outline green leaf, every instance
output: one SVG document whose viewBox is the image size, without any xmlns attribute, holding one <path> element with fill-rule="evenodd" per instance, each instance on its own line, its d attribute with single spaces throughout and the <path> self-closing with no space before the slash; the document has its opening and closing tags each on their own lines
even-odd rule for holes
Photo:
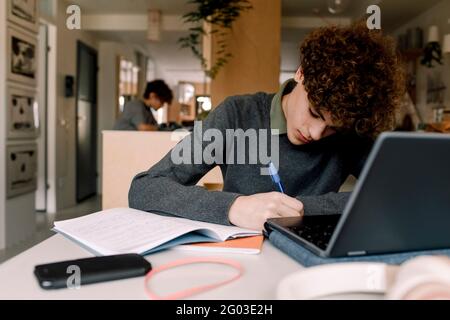
<svg viewBox="0 0 450 320">
<path fill-rule="evenodd" d="M 235 20 L 239 18 L 242 12 L 253 8 L 248 0 L 188 0 L 187 3 L 196 6 L 195 10 L 185 14 L 182 18 L 184 23 L 202 23 L 207 22 L 215 26 L 226 29 L 231 29 Z M 228 33 L 223 30 L 214 29 L 208 33 L 212 35 L 218 33 L 219 40 L 217 42 L 219 49 L 216 53 L 217 57 L 215 65 L 208 70 L 206 67 L 206 61 L 200 51 L 200 35 L 204 35 L 208 34 L 202 26 L 189 27 L 189 35 L 181 38 L 177 40 L 181 48 L 190 48 L 195 57 L 199 59 L 206 75 L 214 79 L 221 67 L 225 65 L 232 56 L 231 53 L 225 53 L 227 44 L 224 38 Z"/>
</svg>

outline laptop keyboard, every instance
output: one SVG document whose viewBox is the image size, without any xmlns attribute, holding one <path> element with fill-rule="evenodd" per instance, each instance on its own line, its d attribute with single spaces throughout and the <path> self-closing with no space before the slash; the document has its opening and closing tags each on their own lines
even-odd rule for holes
<svg viewBox="0 0 450 320">
<path fill-rule="evenodd" d="M 326 249 L 339 220 L 339 216 L 324 216 L 323 219 L 313 219 L 309 220 L 306 216 L 302 224 L 298 226 L 294 226 L 289 228 L 292 232 L 296 234 L 300 237 L 313 244 L 322 250 Z"/>
</svg>

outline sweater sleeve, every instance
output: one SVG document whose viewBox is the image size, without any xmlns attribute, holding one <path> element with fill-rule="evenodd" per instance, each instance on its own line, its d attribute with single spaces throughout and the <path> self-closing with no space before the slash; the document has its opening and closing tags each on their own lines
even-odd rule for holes
<svg viewBox="0 0 450 320">
<path fill-rule="evenodd" d="M 208 191 L 196 184 L 206 173 L 215 167 L 218 161 L 202 161 L 202 156 L 207 144 L 202 139 L 204 132 L 209 129 L 216 129 L 209 132 L 221 132 L 223 138 L 225 129 L 233 127 L 232 114 L 229 106 L 234 102 L 227 99 L 213 111 L 203 123 L 201 130 L 195 129 L 193 133 L 187 136 L 159 162 L 147 171 L 139 174 L 133 179 L 129 192 L 129 206 L 136 209 L 156 213 L 163 215 L 179 217 L 219 224 L 230 225 L 228 218 L 228 211 L 234 201 L 240 194 L 228 192 Z M 223 156 L 223 149 L 215 152 L 215 160 Z"/>
<path fill-rule="evenodd" d="M 296 198 L 303 203 L 305 215 L 319 215 L 342 214 L 349 199 L 352 192 L 331 192 L 326 194 L 314 196 L 306 196 L 298 195 Z M 360 175 L 373 145 L 372 141 L 364 139 L 350 139 L 346 145 L 343 151 L 345 155 L 347 166 L 347 172 L 359 179 Z"/>
<path fill-rule="evenodd" d="M 347 192 L 340 192 L 338 193 L 328 193 L 323 195 L 313 196 L 297 196 L 296 198 L 303 203 L 305 215 L 320 215 L 341 214 L 344 210 L 346 204 L 349 198 L 351 193 Z"/>
</svg>

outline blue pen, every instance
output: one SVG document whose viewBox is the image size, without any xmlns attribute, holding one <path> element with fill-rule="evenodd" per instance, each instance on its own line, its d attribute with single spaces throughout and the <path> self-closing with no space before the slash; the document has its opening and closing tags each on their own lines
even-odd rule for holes
<svg viewBox="0 0 450 320">
<path fill-rule="evenodd" d="M 276 168 L 272 162 L 270 162 L 269 166 L 269 170 L 272 180 L 274 183 L 278 188 L 278 190 L 282 193 L 284 193 L 284 189 L 282 185 L 280 177 Z"/>
</svg>

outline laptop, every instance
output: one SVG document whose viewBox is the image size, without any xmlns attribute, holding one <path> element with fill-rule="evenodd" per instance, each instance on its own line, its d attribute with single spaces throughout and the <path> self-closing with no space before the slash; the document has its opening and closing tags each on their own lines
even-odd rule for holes
<svg viewBox="0 0 450 320">
<path fill-rule="evenodd" d="M 266 232 L 278 231 L 321 257 L 342 257 L 394 253 L 413 251 L 450 248 L 450 135 L 427 133 L 410 133 L 390 132 L 381 134 L 375 143 L 354 189 L 346 205 L 342 214 L 269 219 L 265 225 Z"/>
</svg>

